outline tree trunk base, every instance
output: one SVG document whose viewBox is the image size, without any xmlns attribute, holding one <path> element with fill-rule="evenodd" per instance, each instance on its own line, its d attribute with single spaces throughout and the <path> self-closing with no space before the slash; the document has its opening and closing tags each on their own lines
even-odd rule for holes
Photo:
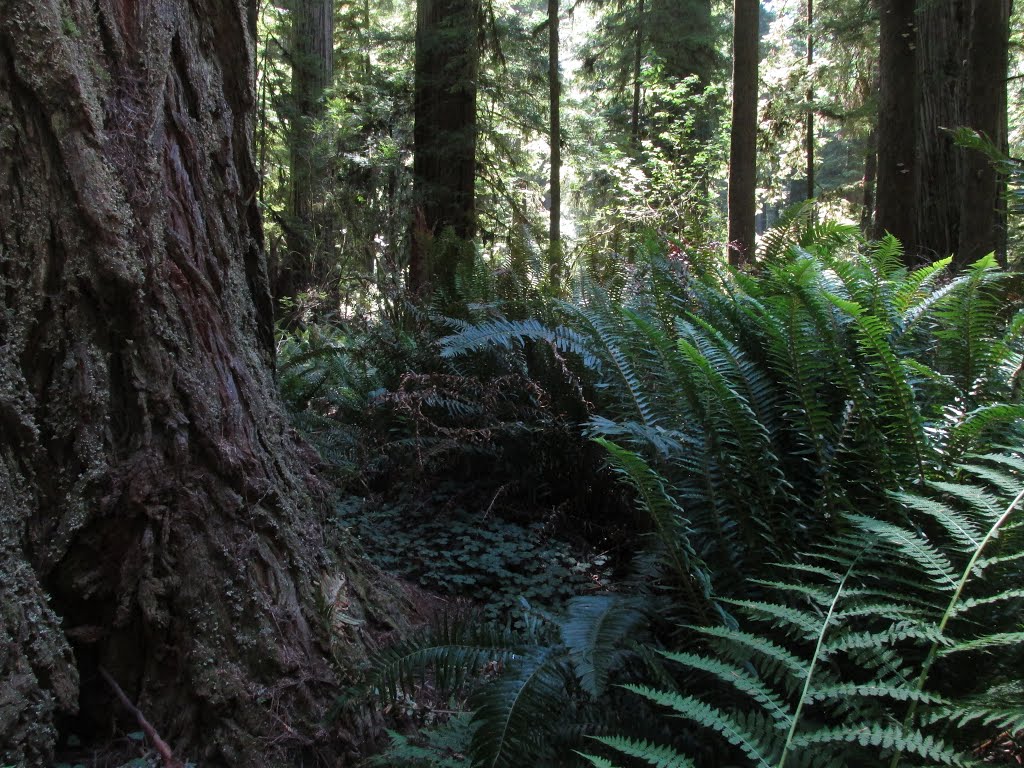
<svg viewBox="0 0 1024 768">
<path fill-rule="evenodd" d="M 326 536 L 323 499 L 311 498 L 313 455 L 291 430 L 276 398 L 273 376 L 273 320 L 256 198 L 257 180 L 252 154 L 254 16 L 237 0 L 63 0 L 0 0 L 0 765 L 48 766 L 61 728 L 101 740 L 138 727 L 98 671 L 105 668 L 181 759 L 207 766 L 287 766 L 293 754 L 341 755 L 360 739 L 356 732 L 328 732 L 323 717 L 347 670 L 357 668 L 375 625 L 399 620 L 375 606 L 374 576 Z"/>
</svg>

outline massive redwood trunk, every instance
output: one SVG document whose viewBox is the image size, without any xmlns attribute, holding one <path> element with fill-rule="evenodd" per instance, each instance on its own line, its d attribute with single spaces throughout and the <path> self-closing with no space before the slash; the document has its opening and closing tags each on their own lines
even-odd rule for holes
<svg viewBox="0 0 1024 768">
<path fill-rule="evenodd" d="M 323 737 L 304 727 L 319 722 L 336 676 L 325 660 L 325 608 L 359 614 L 359 599 L 349 593 L 358 580 L 331 560 L 298 456 L 273 394 L 271 306 L 255 198 L 257 180 L 251 155 L 253 10 L 237 0 L 0 0 L 0 764 L 47 765 L 61 719 L 78 736 L 102 738 L 118 728 L 136 730 L 97 672 L 105 667 L 182 758 L 206 766 L 281 765 L 288 749 L 308 749 Z"/>
</svg>

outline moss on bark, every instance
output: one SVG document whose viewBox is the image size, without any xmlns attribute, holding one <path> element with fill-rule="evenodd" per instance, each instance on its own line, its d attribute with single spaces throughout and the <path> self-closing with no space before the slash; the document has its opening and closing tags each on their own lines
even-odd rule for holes
<svg viewBox="0 0 1024 768">
<path fill-rule="evenodd" d="M 289 430 L 274 395 L 272 322 L 250 144 L 253 76 L 251 18 L 243 4 L 231 1 L 0 0 L 0 598 L 0 762 L 44 766 L 54 748 L 58 718 L 85 735 L 108 736 L 112 717 L 124 715 L 97 671 L 106 667 L 181 757 L 206 765 L 284 765 L 293 751 L 341 755 L 352 746 L 321 725 L 337 683 L 321 585 L 341 570 L 359 572 L 332 554 L 321 519 L 323 506 L 310 491 L 309 452 Z M 356 623 L 344 659 L 356 664 L 365 644 Z M 347 610 L 364 612 L 353 592 Z"/>
</svg>

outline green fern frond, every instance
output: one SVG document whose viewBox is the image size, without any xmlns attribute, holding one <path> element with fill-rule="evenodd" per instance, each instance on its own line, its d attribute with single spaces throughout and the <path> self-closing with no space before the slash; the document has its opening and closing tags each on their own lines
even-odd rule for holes
<svg viewBox="0 0 1024 768">
<path fill-rule="evenodd" d="M 852 514 L 849 520 L 866 532 L 893 545 L 917 563 L 934 585 L 944 588 L 955 588 L 957 581 L 957 574 L 952 563 L 946 555 L 934 547 L 924 536 L 890 523 L 867 516 Z"/>
<path fill-rule="evenodd" d="M 935 316 L 941 325 L 935 332 L 936 337 L 943 342 L 941 349 L 947 370 L 955 376 L 962 391 L 974 399 L 973 393 L 989 384 L 988 377 L 1002 350 L 1002 340 L 997 334 L 1000 303 L 993 284 L 1003 277 L 993 256 L 989 255 L 969 266 L 964 276 L 958 279 L 957 286 L 935 310 Z"/>
<path fill-rule="evenodd" d="M 897 726 L 871 723 L 859 725 L 817 729 L 803 733 L 795 738 L 794 743 L 797 747 L 818 747 L 824 745 L 840 743 L 858 744 L 863 747 L 874 747 L 900 754 L 916 755 L 927 759 L 933 763 L 955 766 L 970 766 L 972 761 L 965 761 L 961 752 L 948 746 L 941 739 L 915 731 L 907 731 Z"/>
<path fill-rule="evenodd" d="M 857 340 L 872 370 L 876 396 L 882 399 L 890 432 L 899 436 L 899 442 L 893 441 L 889 451 L 900 449 L 912 457 L 914 470 L 922 481 L 926 474 L 926 462 L 930 448 L 926 441 L 923 426 L 923 420 L 907 377 L 906 371 L 890 341 L 891 327 L 886 326 L 879 318 L 869 314 L 857 303 L 830 296 L 830 300 L 852 319 L 857 329 Z"/>
<path fill-rule="evenodd" d="M 951 615 L 954 616 L 959 616 L 980 607 L 987 607 L 1001 603 L 1019 600 L 1024 600 L 1024 589 L 1018 588 L 1001 591 L 997 594 L 981 597 L 964 599 L 955 607 Z"/>
<path fill-rule="evenodd" d="M 727 641 L 727 645 L 719 648 L 720 653 L 727 654 L 728 658 L 739 658 L 728 653 L 728 646 L 733 644 L 746 650 L 742 657 L 745 661 L 751 652 L 780 666 L 793 678 L 803 679 L 806 672 L 806 663 L 786 648 L 759 634 L 723 627 L 706 626 L 708 627 L 691 627 L 692 631 L 710 638 Z"/>
<path fill-rule="evenodd" d="M 463 324 L 459 332 L 443 337 L 440 342 L 442 358 L 450 358 L 493 347 L 509 349 L 525 340 L 544 341 L 553 345 L 562 352 L 576 354 L 586 367 L 599 370 L 602 362 L 590 349 L 586 340 L 576 332 L 563 326 L 550 327 L 536 319 L 516 320 L 499 318 L 476 324 Z"/>
<path fill-rule="evenodd" d="M 721 598 L 721 602 L 743 609 L 746 614 L 756 617 L 768 619 L 784 623 L 792 630 L 796 630 L 806 638 L 816 637 L 821 627 L 820 618 L 814 613 L 782 604 L 729 598 Z"/>
<path fill-rule="evenodd" d="M 604 692 L 611 671 L 622 655 L 622 644 L 628 638 L 634 637 L 638 627 L 644 619 L 644 613 L 638 609 L 635 601 L 617 595 L 597 595 L 574 598 L 569 602 L 565 619 L 560 624 L 562 640 L 568 651 L 569 659 L 584 691 L 596 698 Z"/>
<path fill-rule="evenodd" d="M 475 693 L 468 703 L 474 711 L 472 722 L 478 726 L 473 735 L 469 749 L 475 768 L 514 768 L 533 761 L 551 745 L 543 736 L 560 722 L 566 699 L 566 680 L 560 652 L 552 648 L 541 648 L 515 660 L 515 665 L 499 678 Z"/>
<path fill-rule="evenodd" d="M 605 758 L 588 754 L 574 750 L 575 753 L 588 761 L 597 768 L 621 768 Z"/>
<path fill-rule="evenodd" d="M 846 683 L 812 688 L 808 694 L 808 701 L 813 702 L 820 702 L 828 700 L 856 698 L 885 698 L 900 702 L 915 701 L 927 704 L 942 704 L 946 702 L 941 696 L 917 691 L 906 687 L 898 682 L 894 683 L 889 683 L 884 680 L 873 683 L 860 684 Z"/>
<path fill-rule="evenodd" d="M 694 670 L 705 672 L 714 676 L 724 683 L 751 697 L 776 721 L 779 728 L 788 728 L 792 722 L 793 714 L 786 702 L 758 678 L 739 666 L 695 654 L 681 652 L 659 651 L 665 658 Z"/>
<path fill-rule="evenodd" d="M 949 505 L 937 500 L 917 494 L 903 493 L 893 493 L 893 498 L 902 503 L 906 508 L 920 513 L 934 520 L 966 551 L 973 551 L 983 538 L 983 532 L 974 521 Z"/>
<path fill-rule="evenodd" d="M 645 686 L 628 684 L 622 687 L 648 700 L 672 710 L 679 716 L 697 723 L 718 733 L 730 743 L 743 751 L 753 764 L 761 768 L 772 768 L 772 760 L 771 753 L 758 735 L 749 731 L 744 723 L 724 711 L 694 697 L 656 690 Z"/>
<path fill-rule="evenodd" d="M 952 262 L 952 255 L 914 270 L 896 285 L 894 300 L 896 309 L 904 319 L 903 325 L 906 325 L 906 315 L 913 310 L 919 310 L 924 302 L 934 294 L 933 286 L 942 276 Z"/>
<path fill-rule="evenodd" d="M 938 656 L 945 657 L 959 653 L 981 651 L 986 651 L 994 649 L 1024 645 L 1024 632 L 1005 632 L 979 636 L 963 642 L 958 642 L 938 650 Z"/>
<path fill-rule="evenodd" d="M 691 759 L 679 754 L 670 747 L 643 740 L 634 740 L 622 737 L 605 737 L 595 736 L 595 740 L 627 756 L 640 760 L 655 768 L 695 768 L 695 764 Z"/>
<path fill-rule="evenodd" d="M 704 563 L 697 557 L 681 514 L 682 510 L 673 497 L 666 492 L 664 480 L 638 453 L 627 450 L 608 440 L 598 438 L 594 440 L 605 449 L 615 470 L 627 479 L 637 492 L 639 505 L 647 513 L 659 542 L 664 549 L 672 570 L 690 599 L 690 607 L 706 620 L 711 597 L 711 585 Z"/>
<path fill-rule="evenodd" d="M 431 674 L 436 685 L 442 690 L 451 691 L 463 683 L 467 677 L 491 661 L 501 662 L 514 657 L 520 648 L 509 634 L 491 625 L 472 620 L 445 618 L 440 623 L 376 654 L 369 660 L 372 672 L 368 685 L 371 690 L 376 690 L 392 700 L 397 699 L 400 693 L 410 693 Z"/>
</svg>

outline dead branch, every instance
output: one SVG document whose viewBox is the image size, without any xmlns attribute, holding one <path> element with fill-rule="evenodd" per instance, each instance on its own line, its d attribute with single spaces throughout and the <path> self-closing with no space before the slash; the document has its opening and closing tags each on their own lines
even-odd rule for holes
<svg viewBox="0 0 1024 768">
<path fill-rule="evenodd" d="M 115 680 L 104 668 L 100 667 L 99 672 L 122 704 L 136 719 L 139 726 L 161 758 L 165 768 L 183 768 L 182 763 L 175 758 L 172 751 L 167 743 L 163 741 L 155 729 L 147 720 L 141 711 L 131 702 Z"/>
</svg>

